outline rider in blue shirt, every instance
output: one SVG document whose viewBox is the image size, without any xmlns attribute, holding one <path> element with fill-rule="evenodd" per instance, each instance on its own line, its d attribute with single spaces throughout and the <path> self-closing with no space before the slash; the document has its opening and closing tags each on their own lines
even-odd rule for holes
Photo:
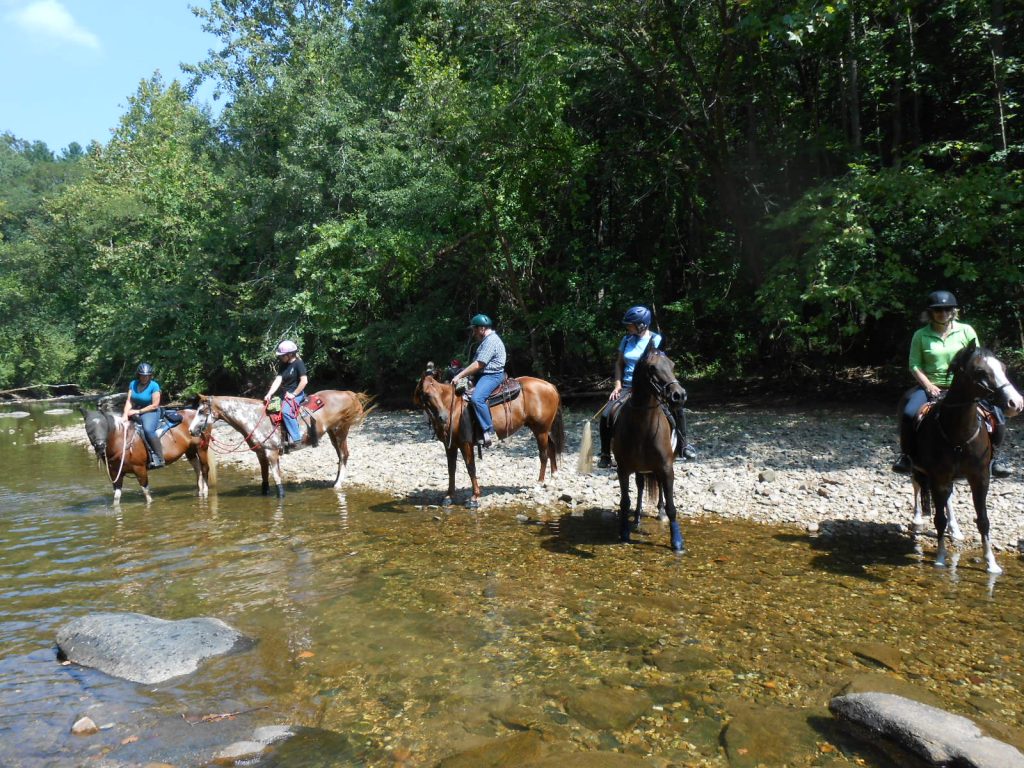
<svg viewBox="0 0 1024 768">
<path fill-rule="evenodd" d="M 614 386 L 602 414 L 599 427 L 601 446 L 598 466 L 604 468 L 611 467 L 611 418 L 616 410 L 626 401 L 631 393 L 633 374 L 636 365 L 651 345 L 656 349 L 661 348 L 662 336 L 649 329 L 653 318 L 650 310 L 642 306 L 635 306 L 626 311 L 622 321 L 628 332 L 619 343 L 614 375 Z M 687 441 L 686 433 L 685 399 L 672 410 L 677 435 L 676 456 L 692 460 L 696 458 L 696 453 Z"/>
<path fill-rule="evenodd" d="M 477 314 L 470 320 L 475 340 L 479 342 L 474 361 L 452 379 L 453 384 L 466 377 L 477 376 L 471 399 L 471 405 L 483 432 L 482 445 L 487 448 L 498 438 L 495 432 L 490 411 L 486 401 L 488 396 L 501 384 L 505 377 L 506 351 L 503 342 L 494 330 L 492 320 L 486 314 Z"/>
<path fill-rule="evenodd" d="M 159 468 L 165 466 L 161 442 L 156 433 L 160 418 L 161 387 L 153 378 L 154 369 L 151 364 L 144 362 L 137 367 L 137 378 L 130 383 L 123 413 L 125 419 L 141 423 L 144 439 L 150 451 L 149 468 Z"/>
</svg>

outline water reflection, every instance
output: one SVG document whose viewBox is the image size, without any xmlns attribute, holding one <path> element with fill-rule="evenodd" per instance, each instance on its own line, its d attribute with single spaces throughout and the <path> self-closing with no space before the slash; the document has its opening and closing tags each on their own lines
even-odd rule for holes
<svg viewBox="0 0 1024 768">
<path fill-rule="evenodd" d="M 427 765 L 484 740 L 541 733 L 541 743 L 568 750 L 620 749 L 685 765 L 725 766 L 722 726 L 749 713 L 764 720 L 781 709 L 797 715 L 778 726 L 777 740 L 803 749 L 782 762 L 805 765 L 862 759 L 869 767 L 892 764 L 856 743 L 837 742 L 820 710 L 835 691 L 871 679 L 915 688 L 955 712 L 990 717 L 1019 728 L 1024 718 L 1024 683 L 1017 638 L 1023 617 L 1021 563 L 1008 557 L 999 590 L 982 564 L 953 550 L 945 573 L 929 564 L 935 541 L 876 524 L 837 526 L 829 537 L 720 519 L 683 519 L 689 552 L 683 560 L 670 555 L 665 526 L 649 517 L 635 546 L 619 545 L 615 512 L 609 509 L 559 507 L 443 513 L 348 489 L 303 486 L 281 500 L 259 496 L 248 474 L 223 469 L 208 500 L 196 498 L 188 466 L 154 475 L 154 505 L 134 497 L 112 512 L 104 483 L 84 450 L 65 445 L 0 446 L 0 459 L 9 470 L 0 482 L 0 686 L 0 765 L 74 764 L 85 743 L 118 764 L 202 765 L 217 746 L 249 736 L 255 726 L 285 723 L 311 727 L 302 744 L 314 755 L 334 744 L 369 765 Z M 71 617 L 98 610 L 138 611 L 165 618 L 216 615 L 260 641 L 250 653 L 209 661 L 196 675 L 150 688 L 128 685 L 88 670 L 58 667 L 51 657 L 56 628 Z M 57 712 L 73 714 L 85 709 L 114 727 L 87 742 L 72 742 Z M 224 728 L 184 725 L 181 715 L 244 711 Z M 880 667 L 854 649 L 891 649 L 896 669 Z M 41 478 L 34 458 L 46 454 L 60 470 Z"/>
</svg>

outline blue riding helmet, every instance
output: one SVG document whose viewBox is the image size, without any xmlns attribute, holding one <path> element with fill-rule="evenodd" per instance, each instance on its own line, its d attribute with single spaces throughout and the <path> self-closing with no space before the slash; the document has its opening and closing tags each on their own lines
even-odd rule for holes
<svg viewBox="0 0 1024 768">
<path fill-rule="evenodd" d="M 150 363 L 146 362 L 141 362 L 136 371 L 137 376 L 154 376 L 154 367 Z"/>
<path fill-rule="evenodd" d="M 650 326 L 652 319 L 652 314 L 650 310 L 643 306 L 638 305 L 628 309 L 623 317 L 622 322 L 623 325 L 634 324 L 645 328 Z"/>
</svg>

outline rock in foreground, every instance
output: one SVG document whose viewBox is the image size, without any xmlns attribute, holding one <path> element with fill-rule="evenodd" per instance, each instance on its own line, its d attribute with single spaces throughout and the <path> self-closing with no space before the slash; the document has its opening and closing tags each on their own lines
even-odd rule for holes
<svg viewBox="0 0 1024 768">
<path fill-rule="evenodd" d="M 219 619 L 202 617 L 171 621 L 135 613 L 96 613 L 73 620 L 58 630 L 57 641 L 61 657 L 78 664 L 97 669 L 111 675 L 139 683 L 152 684 L 194 672 L 202 661 L 211 657 L 246 649 L 254 642 Z"/>
<path fill-rule="evenodd" d="M 830 702 L 829 708 L 836 717 L 852 722 L 890 740 L 904 749 L 917 755 L 936 766 L 956 766 L 966 768 L 1024 768 L 1024 754 L 1012 746 L 984 735 L 971 720 L 897 695 L 881 693 L 857 693 L 836 697 Z"/>
</svg>

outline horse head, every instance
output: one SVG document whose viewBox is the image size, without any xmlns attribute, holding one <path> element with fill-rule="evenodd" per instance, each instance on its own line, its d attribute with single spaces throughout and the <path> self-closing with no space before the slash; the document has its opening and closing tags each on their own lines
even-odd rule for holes
<svg viewBox="0 0 1024 768">
<path fill-rule="evenodd" d="M 684 404 L 687 398 L 685 390 L 674 375 L 674 364 L 668 356 L 661 350 L 648 345 L 647 349 L 634 370 L 634 388 L 648 386 L 658 400 L 667 405 L 675 406 Z"/>
<path fill-rule="evenodd" d="M 453 397 L 452 387 L 441 382 L 439 378 L 439 373 L 431 361 L 417 384 L 413 397 L 414 404 L 426 412 L 431 426 L 439 435 L 449 421 L 449 402 Z"/>
<path fill-rule="evenodd" d="M 81 409 L 84 418 L 87 435 L 91 445 L 98 459 L 105 460 L 106 456 L 108 437 L 114 426 L 114 419 L 110 414 L 94 410 Z"/>
<path fill-rule="evenodd" d="M 218 416 L 215 410 L 215 405 L 211 397 L 203 395 L 199 395 L 199 402 L 196 408 L 196 413 L 189 427 L 189 434 L 194 437 L 201 434 L 215 422 Z"/>
<path fill-rule="evenodd" d="M 954 385 L 967 388 L 966 396 L 973 400 L 984 399 L 1004 409 L 1009 416 L 1016 416 L 1024 407 L 1024 398 L 1008 379 L 1005 366 L 989 349 L 978 346 L 973 340 L 956 355 L 950 365 L 950 369 L 954 377 Z"/>
</svg>

